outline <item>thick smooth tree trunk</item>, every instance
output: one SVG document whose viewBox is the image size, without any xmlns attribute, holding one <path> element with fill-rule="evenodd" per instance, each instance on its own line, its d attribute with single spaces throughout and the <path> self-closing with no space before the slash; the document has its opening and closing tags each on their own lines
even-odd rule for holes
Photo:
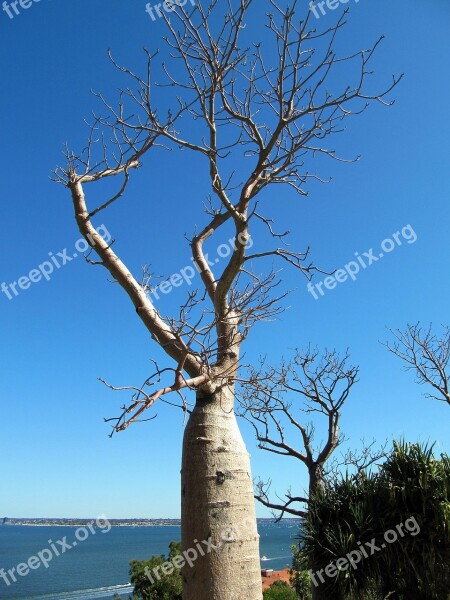
<svg viewBox="0 0 450 600">
<path fill-rule="evenodd" d="M 212 395 L 206 395 L 199 391 L 194 409 L 190 416 L 184 435 L 182 470 L 182 547 L 187 556 L 198 556 L 183 567 L 183 600 L 262 600 L 262 589 L 260 571 L 259 540 L 256 524 L 256 516 L 249 456 L 239 430 L 234 411 L 233 388 L 223 388 Z"/>
</svg>

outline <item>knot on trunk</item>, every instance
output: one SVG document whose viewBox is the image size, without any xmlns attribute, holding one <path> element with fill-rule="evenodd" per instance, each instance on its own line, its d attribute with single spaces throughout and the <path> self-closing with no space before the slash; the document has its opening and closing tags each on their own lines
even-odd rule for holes
<svg viewBox="0 0 450 600">
<path fill-rule="evenodd" d="M 226 478 L 226 474 L 220 471 L 217 471 L 216 474 L 216 481 L 218 485 L 221 485 L 225 482 Z"/>
</svg>

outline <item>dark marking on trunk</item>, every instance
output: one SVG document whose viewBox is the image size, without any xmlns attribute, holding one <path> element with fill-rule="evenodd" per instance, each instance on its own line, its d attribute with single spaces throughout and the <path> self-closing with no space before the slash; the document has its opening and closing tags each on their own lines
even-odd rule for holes
<svg viewBox="0 0 450 600">
<path fill-rule="evenodd" d="M 221 471 L 217 471 L 216 474 L 216 481 L 218 485 L 222 485 L 224 483 L 226 479 L 226 475 L 222 472 Z"/>
<path fill-rule="evenodd" d="M 200 407 L 202 407 L 212 403 L 214 400 L 214 395 L 212 394 L 208 394 L 202 390 L 198 390 L 196 396 L 196 404 Z"/>
<path fill-rule="evenodd" d="M 209 504 L 209 508 L 215 508 L 219 509 L 223 508 L 227 508 L 231 506 L 231 503 L 228 501 L 219 501 L 215 502 L 211 502 L 207 504 Z"/>
</svg>

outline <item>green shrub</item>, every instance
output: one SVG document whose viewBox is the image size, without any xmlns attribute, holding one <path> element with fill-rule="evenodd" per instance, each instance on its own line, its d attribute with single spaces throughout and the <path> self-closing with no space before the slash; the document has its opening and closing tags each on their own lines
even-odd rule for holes
<svg viewBox="0 0 450 600">
<path fill-rule="evenodd" d="M 289 585 L 284 582 L 280 581 L 275 581 L 263 594 L 263 600 L 297 600 L 297 596 L 295 592 Z"/>
<path fill-rule="evenodd" d="M 297 600 L 311 600 L 311 580 L 308 571 L 304 570 L 300 561 L 300 557 L 296 547 L 292 546 L 293 558 L 293 567 L 291 573 L 291 584 L 297 595 Z"/>
<path fill-rule="evenodd" d="M 157 556 L 153 556 L 147 561 L 132 560 L 130 564 L 130 580 L 134 587 L 133 599 L 138 600 L 182 600 L 182 576 L 180 570 L 176 568 L 169 574 L 165 574 L 159 569 L 159 577 L 154 576 L 153 569 L 160 567 L 167 561 L 171 561 L 177 556 L 181 555 L 181 545 L 177 542 L 171 542 L 169 545 L 169 553 L 167 557 L 163 555 Z M 149 578 L 148 573 L 152 576 L 153 581 Z"/>
</svg>

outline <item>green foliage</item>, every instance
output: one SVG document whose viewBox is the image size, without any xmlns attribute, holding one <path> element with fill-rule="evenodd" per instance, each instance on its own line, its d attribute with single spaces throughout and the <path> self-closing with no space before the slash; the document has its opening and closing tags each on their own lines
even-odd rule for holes
<svg viewBox="0 0 450 600">
<path fill-rule="evenodd" d="M 297 600 L 297 596 L 295 592 L 289 585 L 284 582 L 280 581 L 275 581 L 269 588 L 263 592 L 263 600 Z"/>
<path fill-rule="evenodd" d="M 296 546 L 292 546 L 293 558 L 293 563 L 291 573 L 291 583 L 297 595 L 297 600 L 311 600 L 311 580 L 308 571 L 304 570 L 304 566 L 301 561 L 301 557 L 297 550 Z"/>
<path fill-rule="evenodd" d="M 369 555 L 353 567 L 341 570 L 331 577 L 324 575 L 324 584 L 317 577 L 321 596 L 337 600 L 383 598 L 392 592 L 391 600 L 443 600 L 450 589 L 450 458 L 444 455 L 439 461 L 433 454 L 433 447 L 395 442 L 392 453 L 376 474 L 370 476 L 362 475 L 355 479 L 346 476 L 329 488 L 318 493 L 311 503 L 308 518 L 304 525 L 301 547 L 294 560 L 294 569 L 306 568 L 316 572 L 359 548 L 358 543 L 375 541 L 378 550 L 372 554 L 370 548 L 366 547 Z M 385 534 L 391 531 L 396 540 L 388 543 Z"/>
<path fill-rule="evenodd" d="M 180 542 L 171 542 L 169 545 L 169 553 L 167 558 L 163 555 L 157 556 L 153 556 L 147 561 L 142 561 L 134 560 L 130 562 L 130 581 L 135 586 L 133 597 L 136 600 L 182 600 L 182 578 L 180 569 L 176 568 L 170 569 L 169 564 L 176 557 L 182 554 Z M 167 562 L 165 574 L 161 568 Z M 153 571 L 158 568 L 157 575 Z"/>
<path fill-rule="evenodd" d="M 390 524 L 400 523 L 412 515 L 420 527 L 420 533 L 416 536 L 407 536 L 404 542 L 390 545 L 388 555 L 397 567 L 393 577 L 384 575 L 384 579 L 390 588 L 396 589 L 406 598 L 414 597 L 430 600 L 446 598 L 450 589 L 450 458 L 444 455 L 438 460 L 434 457 L 433 448 L 424 447 L 417 444 L 395 443 L 393 452 L 381 469 L 379 500 L 386 505 L 382 515 L 384 525 L 387 530 Z M 384 559 L 381 566 L 387 566 Z"/>
</svg>

